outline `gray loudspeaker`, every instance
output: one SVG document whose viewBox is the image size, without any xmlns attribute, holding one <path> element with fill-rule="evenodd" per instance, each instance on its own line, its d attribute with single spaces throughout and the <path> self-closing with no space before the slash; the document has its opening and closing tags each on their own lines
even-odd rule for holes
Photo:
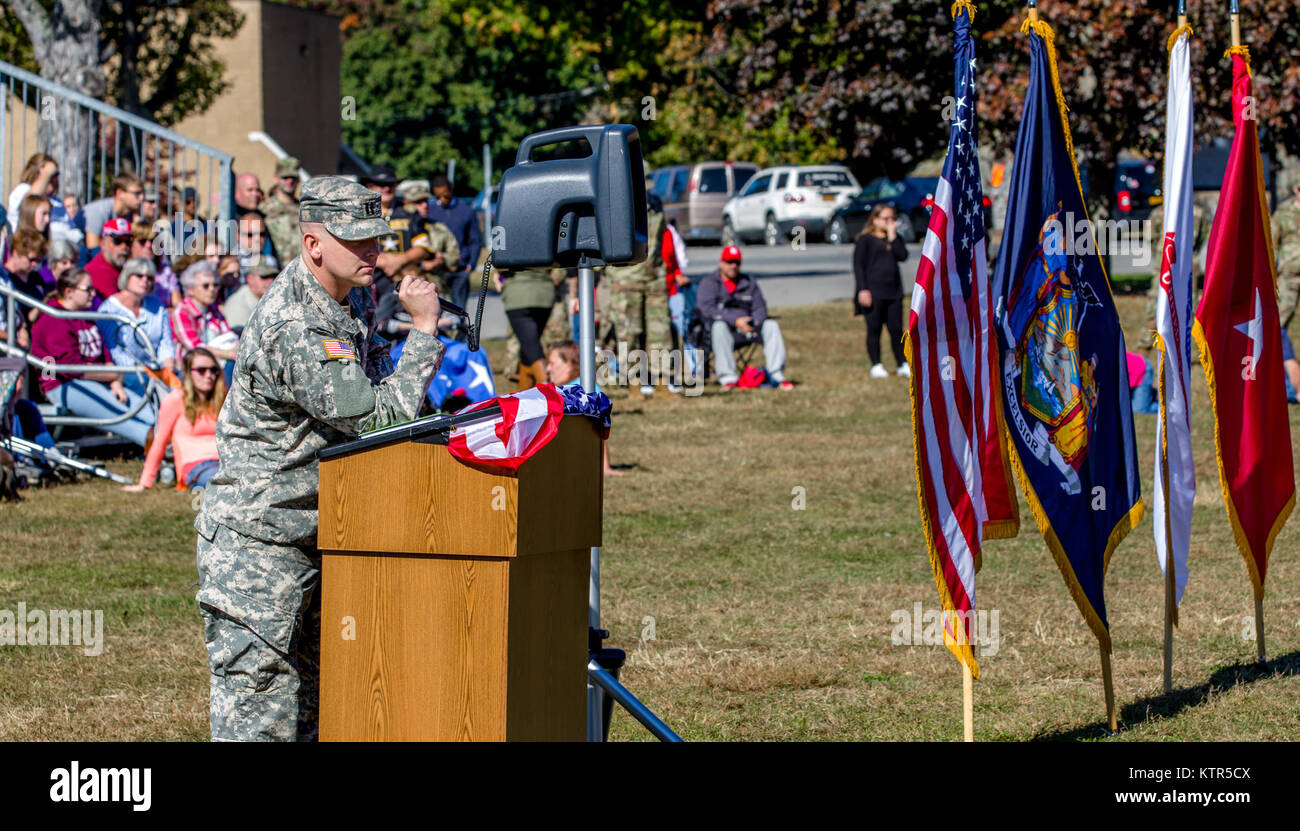
<svg viewBox="0 0 1300 831">
<path fill-rule="evenodd" d="M 555 129 L 527 136 L 520 145 L 514 166 L 505 171 L 500 182 L 495 226 L 488 232 L 494 267 L 505 270 L 558 266 L 574 267 L 585 257 L 587 266 L 625 265 L 644 261 L 647 255 L 647 200 L 638 130 L 632 125 L 617 124 Z M 591 152 L 584 157 L 532 161 L 532 154 L 539 148 L 562 143 L 575 143 L 584 139 Z"/>
</svg>

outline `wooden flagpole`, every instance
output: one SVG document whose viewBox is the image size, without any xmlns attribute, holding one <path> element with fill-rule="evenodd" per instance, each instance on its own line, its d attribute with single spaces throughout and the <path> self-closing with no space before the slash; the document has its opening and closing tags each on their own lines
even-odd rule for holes
<svg viewBox="0 0 1300 831">
<path fill-rule="evenodd" d="M 1262 663 L 1266 662 L 1265 635 L 1264 621 L 1263 600 L 1262 595 L 1258 595 L 1254 597 L 1255 609 L 1255 625 L 1257 641 L 1257 649 L 1258 661 Z"/>
<path fill-rule="evenodd" d="M 1104 647 L 1100 647 L 1105 699 L 1109 728 L 1112 733 L 1117 732 L 1117 719 L 1115 707 L 1113 681 L 1110 654 Z"/>
<path fill-rule="evenodd" d="M 973 742 L 973 676 L 967 663 L 963 660 L 961 663 L 963 675 L 963 741 L 968 742 Z"/>
</svg>

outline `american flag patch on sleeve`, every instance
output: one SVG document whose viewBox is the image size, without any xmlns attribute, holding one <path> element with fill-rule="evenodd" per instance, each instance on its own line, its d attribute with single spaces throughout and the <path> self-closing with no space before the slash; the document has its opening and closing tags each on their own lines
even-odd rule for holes
<svg viewBox="0 0 1300 831">
<path fill-rule="evenodd" d="M 356 355 L 354 347 L 350 342 L 342 340 L 327 340 L 322 341 L 324 346 L 327 359 L 347 359 L 356 360 Z"/>
</svg>

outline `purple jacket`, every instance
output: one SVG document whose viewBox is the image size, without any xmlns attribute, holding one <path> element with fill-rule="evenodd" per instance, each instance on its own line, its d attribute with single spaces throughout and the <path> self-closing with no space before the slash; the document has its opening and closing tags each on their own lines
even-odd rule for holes
<svg viewBox="0 0 1300 831">
<path fill-rule="evenodd" d="M 766 303 L 756 280 L 744 272 L 738 273 L 735 291 L 729 294 L 723 284 L 720 269 L 716 270 L 702 279 L 697 290 L 697 307 L 702 316 L 709 321 L 721 319 L 734 328 L 739 317 L 752 317 L 752 325 L 758 329 L 767 317 Z"/>
</svg>

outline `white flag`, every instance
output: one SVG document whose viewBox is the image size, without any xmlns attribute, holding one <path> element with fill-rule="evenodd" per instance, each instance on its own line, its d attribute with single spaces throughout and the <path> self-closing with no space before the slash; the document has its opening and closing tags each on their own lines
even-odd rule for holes
<svg viewBox="0 0 1300 831">
<path fill-rule="evenodd" d="M 1154 535 L 1160 566 L 1167 579 L 1169 558 L 1172 553 L 1175 579 L 1175 604 L 1181 600 L 1188 576 L 1187 562 L 1195 485 L 1188 402 L 1193 313 L 1193 270 L 1194 242 L 1192 174 L 1193 130 L 1193 105 L 1189 61 L 1189 35 L 1183 32 L 1170 50 L 1168 82 L 1167 133 L 1164 166 L 1164 216 L 1162 254 L 1156 323 L 1161 349 L 1159 370 L 1160 417 L 1157 422 L 1154 488 Z"/>
</svg>

